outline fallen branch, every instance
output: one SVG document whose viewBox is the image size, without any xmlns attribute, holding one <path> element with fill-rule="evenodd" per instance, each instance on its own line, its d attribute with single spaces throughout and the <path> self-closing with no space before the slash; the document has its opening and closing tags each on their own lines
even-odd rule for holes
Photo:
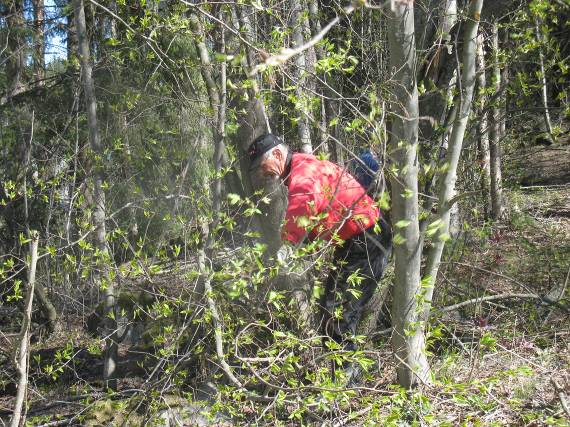
<svg viewBox="0 0 570 427">
<path fill-rule="evenodd" d="M 519 298 L 524 299 L 535 299 L 544 300 L 541 296 L 534 294 L 524 294 L 515 293 L 513 294 L 504 294 L 487 296 L 483 297 L 479 297 L 468 300 L 449 306 L 440 309 L 433 310 L 443 313 L 453 311 L 465 306 L 478 303 L 498 300 L 505 299 Z"/>
<path fill-rule="evenodd" d="M 454 311 L 468 305 L 484 302 L 495 301 L 495 300 L 519 298 L 522 299 L 537 299 L 544 303 L 557 306 L 563 308 L 567 308 L 555 301 L 552 301 L 536 294 L 514 293 L 510 294 L 501 294 L 475 298 L 438 309 L 436 308 L 431 311 L 432 315 L 434 312 L 443 313 Z M 374 332 L 371 336 L 372 339 L 377 338 L 384 335 L 388 335 L 392 332 L 393 328 L 391 327 L 380 331 Z"/>
<path fill-rule="evenodd" d="M 471 268 L 482 272 L 500 277 L 505 279 L 517 285 L 526 291 L 536 299 L 540 299 L 543 304 L 548 305 L 553 305 L 567 312 L 570 312 L 570 308 L 560 302 L 553 299 L 547 295 L 545 296 L 541 296 L 533 292 L 533 290 L 528 286 L 509 276 L 486 269 L 469 264 L 460 262 L 442 262 L 442 264 L 452 264 L 459 265 Z"/>
</svg>

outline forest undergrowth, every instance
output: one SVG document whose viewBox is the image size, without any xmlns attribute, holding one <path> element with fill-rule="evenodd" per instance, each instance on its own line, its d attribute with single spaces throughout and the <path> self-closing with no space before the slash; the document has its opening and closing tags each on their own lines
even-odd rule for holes
<svg viewBox="0 0 570 427">
<path fill-rule="evenodd" d="M 564 187 L 535 187 L 509 192 L 509 219 L 502 222 L 486 223 L 462 231 L 448 251 L 436 292 L 428 337 L 428 346 L 435 382 L 410 393 L 396 386 L 396 373 L 388 335 L 382 335 L 373 343 L 374 353 L 360 386 L 350 391 L 340 387 L 337 391 L 307 390 L 297 402 L 273 403 L 251 401 L 224 387 L 221 371 L 213 369 L 211 359 L 165 364 L 168 343 L 153 341 L 151 348 L 121 344 L 119 392 L 104 394 L 101 379 L 101 340 L 86 332 L 87 314 L 69 316 L 61 322 L 66 325 L 48 338 L 36 334 L 30 358 L 28 425 L 174 425 L 176 419 L 184 425 L 385 425 L 454 425 L 477 426 L 504 425 L 538 426 L 545 425 L 567 426 L 569 421 L 565 408 L 570 390 L 570 327 L 566 298 L 553 305 L 548 298 L 556 299 L 556 292 L 568 296 L 570 256 L 570 219 L 566 210 L 570 188 Z M 188 275 L 183 266 L 158 274 L 162 288 L 171 287 L 171 298 L 181 300 Z M 0 406 L 1 418 L 7 421 L 14 397 L 13 374 L 3 361 Z M 157 317 L 155 328 L 175 330 L 172 326 Z M 174 347 L 183 355 L 184 339 L 179 334 Z M 210 395 L 203 384 L 217 382 L 216 391 Z M 208 401 L 202 405 L 188 402 L 207 397 Z M 166 334 L 152 334 L 167 340 Z M 2 356 L 5 361 L 9 354 L 3 350 Z M 205 333 L 204 342 L 211 338 Z"/>
</svg>

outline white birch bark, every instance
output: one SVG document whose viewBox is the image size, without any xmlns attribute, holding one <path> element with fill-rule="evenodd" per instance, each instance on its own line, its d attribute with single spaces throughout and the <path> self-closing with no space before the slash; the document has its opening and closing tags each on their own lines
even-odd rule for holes
<svg viewBox="0 0 570 427">
<path fill-rule="evenodd" d="M 418 216 L 418 161 L 417 156 L 418 134 L 418 94 L 416 76 L 416 61 L 414 15 L 413 5 L 409 3 L 394 3 L 388 22 L 388 37 L 394 97 L 391 101 L 391 110 L 393 118 L 390 146 L 392 163 L 398 172 L 391 175 L 392 193 L 392 221 L 395 226 L 394 254 L 395 262 L 395 277 L 392 316 L 394 329 L 392 340 L 392 345 L 396 359 L 398 380 L 401 386 L 408 388 L 414 387 L 420 382 L 429 382 L 430 370 L 425 351 L 425 340 L 423 327 L 418 323 L 420 310 L 417 297 L 420 291 L 420 238 Z"/>
<path fill-rule="evenodd" d="M 471 109 L 474 89 L 476 81 L 476 54 L 477 44 L 476 39 L 483 0 L 471 0 L 465 30 L 462 62 L 463 67 L 461 79 L 460 107 L 450 138 L 445 160 L 446 170 L 443 176 L 439 177 L 438 202 L 438 210 L 432 225 L 428 226 L 428 231 L 434 231 L 432 247 L 428 251 L 424 277 L 429 281 L 424 296 L 425 306 L 422 319 L 425 321 L 429 315 L 434 287 L 445 243 L 449 238 L 450 213 L 455 193 L 455 185 L 457 177 L 457 168 L 462 149 L 463 141 Z"/>
</svg>

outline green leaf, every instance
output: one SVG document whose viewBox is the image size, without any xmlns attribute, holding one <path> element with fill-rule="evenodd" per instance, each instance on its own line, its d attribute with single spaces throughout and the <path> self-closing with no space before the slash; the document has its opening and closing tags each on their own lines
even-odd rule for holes
<svg viewBox="0 0 570 427">
<path fill-rule="evenodd" d="M 227 196 L 230 205 L 235 205 L 241 201 L 241 199 L 240 195 L 233 193 L 229 193 Z"/>
<path fill-rule="evenodd" d="M 396 245 L 403 244 L 407 239 L 402 236 L 402 235 L 398 233 L 394 236 L 393 241 L 394 245 Z"/>
<path fill-rule="evenodd" d="M 295 219 L 296 224 L 300 227 L 302 228 L 306 228 L 310 226 L 311 223 L 309 218 L 305 216 L 300 216 Z"/>
</svg>

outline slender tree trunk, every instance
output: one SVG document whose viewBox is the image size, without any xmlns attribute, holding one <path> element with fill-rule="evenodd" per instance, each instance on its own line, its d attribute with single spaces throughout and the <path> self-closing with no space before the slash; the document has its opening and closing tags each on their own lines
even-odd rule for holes
<svg viewBox="0 0 570 427">
<path fill-rule="evenodd" d="M 490 139 L 490 164 L 491 186 L 491 218 L 498 219 L 502 216 L 503 212 L 502 179 L 501 162 L 501 151 L 500 140 L 501 140 L 500 117 L 501 111 L 498 100 L 495 100 L 491 110 Z M 499 47 L 498 42 L 498 26 L 496 22 L 492 25 L 492 37 L 493 75 L 492 82 L 495 92 L 498 93 L 501 86 L 501 77 L 498 52 Z"/>
<path fill-rule="evenodd" d="M 222 180 L 219 176 L 223 165 L 223 154 L 225 150 L 225 126 L 227 102 L 227 91 L 226 82 L 227 64 L 224 59 L 220 66 L 220 77 L 219 104 L 217 112 L 217 119 L 216 138 L 214 150 L 214 157 L 213 161 L 215 170 L 214 180 L 213 203 L 213 210 L 215 217 L 215 226 L 217 224 L 221 207 Z M 221 54 L 224 55 L 226 49 L 224 28 L 222 26 L 221 33 Z"/>
<path fill-rule="evenodd" d="M 24 27 L 25 23 L 24 16 L 24 5 L 22 0 L 10 0 L 8 4 L 8 14 L 6 18 L 6 22 L 9 30 L 8 41 L 8 59 L 6 63 L 6 74 L 8 78 L 8 83 L 7 98 L 13 97 L 22 91 L 24 86 L 23 78 L 23 74 L 25 66 L 25 50 Z"/>
<path fill-rule="evenodd" d="M 461 85 L 459 113 L 454 124 L 445 158 L 446 172 L 439 179 L 438 202 L 438 210 L 435 220 L 428 227 L 428 231 L 433 232 L 433 244 L 428 253 L 424 277 L 429 281 L 429 285 L 425 290 L 424 300 L 425 306 L 422 320 L 427 320 L 430 310 L 434 287 L 445 243 L 449 238 L 450 211 L 454 203 L 455 185 L 457 177 L 457 168 L 462 149 L 463 141 L 471 109 L 473 96 L 476 80 L 476 72 L 477 36 L 479 21 L 483 0 L 471 0 L 465 30 L 462 62 L 463 66 L 463 73 L 461 77 Z"/>
<path fill-rule="evenodd" d="M 297 123 L 299 137 L 301 142 L 300 151 L 304 153 L 312 153 L 311 132 L 309 119 L 310 113 L 306 107 L 306 103 L 307 96 L 305 88 L 305 83 L 306 79 L 305 74 L 307 70 L 306 51 L 296 56 L 295 61 L 295 93 L 297 100 L 297 108 L 299 111 L 299 119 Z M 302 2 L 304 0 L 291 0 L 290 4 L 291 8 L 291 12 L 293 33 L 293 43 L 294 47 L 302 46 L 305 42 L 303 31 L 305 26 L 304 9 Z"/>
<path fill-rule="evenodd" d="M 44 33 L 45 13 L 44 0 L 33 0 L 34 18 L 34 53 L 33 57 L 34 63 L 34 74 L 39 85 L 43 85 L 45 77 L 45 40 Z"/>
<path fill-rule="evenodd" d="M 487 217 L 490 210 L 490 185 L 491 181 L 490 166 L 489 137 L 489 125 L 487 117 L 486 75 L 484 53 L 484 35 L 480 32 L 477 36 L 477 79 L 479 102 L 477 111 L 479 144 L 478 145 L 478 159 L 480 166 L 480 176 L 481 188 L 483 196 L 485 216 Z"/>
<path fill-rule="evenodd" d="M 509 98 L 509 92 L 507 89 L 510 77 L 509 76 L 509 65 L 508 61 L 505 61 L 501 75 L 501 101 L 500 108 L 501 112 L 500 121 L 500 138 L 503 139 L 506 135 L 506 120 L 508 112 Z M 505 49 L 508 49 L 509 33 L 508 31 L 504 31 L 504 34 L 502 39 L 502 43 Z"/>
<path fill-rule="evenodd" d="M 41 310 L 48 323 L 48 328 L 49 332 L 53 332 L 56 328 L 57 314 L 55 307 L 50 300 L 47 292 L 44 286 L 39 282 L 35 283 L 34 290 L 36 296 L 40 304 Z M 30 133 L 29 140 L 25 142 L 25 168 L 23 183 L 23 194 L 28 194 L 27 183 L 27 176 L 31 174 L 32 162 L 32 147 L 34 136 L 35 112 L 32 111 L 30 123 Z M 28 230 L 29 228 L 29 219 L 28 198 L 24 196 L 24 221 Z"/>
<path fill-rule="evenodd" d="M 30 249 L 30 262 L 28 270 L 28 274 L 26 299 L 24 309 L 24 315 L 20 335 L 20 342 L 16 354 L 16 367 L 18 374 L 18 381 L 17 390 L 13 413 L 11 421 L 11 427 L 17 427 L 25 422 L 25 413 L 22 417 L 22 409 L 27 394 L 28 374 L 28 366 L 30 338 L 29 332 L 31 320 L 34 293 L 36 269 L 38 254 L 38 236 L 37 232 L 31 232 L 29 237 L 31 238 Z"/>
<path fill-rule="evenodd" d="M 336 145 L 335 141 L 331 137 L 336 137 L 337 124 L 331 126 L 332 130 L 329 130 L 329 123 L 335 116 L 333 103 L 334 93 L 330 86 L 332 82 L 331 78 L 327 78 L 326 73 L 321 73 L 318 79 L 322 82 L 317 86 L 321 96 L 321 111 L 319 129 L 319 142 L 323 151 L 331 154 L 332 160 L 338 163 Z M 322 27 L 320 21 L 319 8 L 317 0 L 307 0 L 309 15 L 309 28 L 313 37 L 321 32 Z M 314 47 L 316 61 L 322 60 L 325 56 L 323 47 L 318 45 Z"/>
<path fill-rule="evenodd" d="M 420 116 L 424 119 L 419 122 L 420 154 L 422 161 L 428 162 L 431 171 L 435 171 L 439 160 L 442 142 L 447 138 L 446 134 L 451 127 L 448 117 L 449 107 L 449 94 L 454 86 L 453 82 L 456 77 L 456 56 L 455 45 L 451 38 L 450 32 L 457 22 L 457 0 L 446 0 L 439 19 L 439 28 L 436 34 L 441 34 L 441 43 L 428 60 L 421 73 L 421 77 L 425 87 L 432 88 L 422 95 L 419 100 Z M 435 178 L 435 172 L 431 172 L 422 186 L 422 193 L 432 196 L 434 192 Z M 429 212 L 433 203 L 433 198 L 427 197 L 422 200 L 423 208 Z M 427 7 L 433 6 L 435 8 L 436 4 L 430 2 Z"/>
<path fill-rule="evenodd" d="M 540 78 L 541 90 L 541 96 L 544 110 L 543 113 L 545 128 L 553 142 L 554 141 L 554 137 L 550 114 L 548 100 L 548 89 L 545 71 L 543 50 L 542 43 L 542 37 L 540 29 L 540 24 L 537 18 L 535 25 L 535 34 L 537 39 L 539 43 L 539 49 L 538 47 L 539 55 Z M 493 38 L 497 37 L 497 45 L 498 43 L 498 29 L 494 30 Z"/>
<path fill-rule="evenodd" d="M 225 122 L 225 111 L 226 107 L 225 92 L 226 80 L 222 81 L 220 76 L 220 86 L 219 88 L 213 76 L 211 62 L 208 50 L 204 40 L 205 34 L 197 16 L 191 15 L 191 21 L 195 30 L 197 30 L 201 39 L 197 40 L 196 44 L 202 65 L 201 70 L 201 74 L 207 88 L 211 108 L 214 112 L 217 132 L 215 136 L 216 141 L 219 141 L 219 153 L 217 154 L 222 162 L 222 166 L 226 166 L 230 164 L 229 156 L 228 156 L 224 137 L 219 132 L 220 126 L 224 126 L 220 122 L 221 118 Z M 226 179 L 231 192 L 238 194 L 243 195 L 243 187 L 240 179 L 237 173 L 233 169 L 226 175 Z"/>
<path fill-rule="evenodd" d="M 420 239 L 418 217 L 418 164 L 417 155 L 418 133 L 418 95 L 416 77 L 416 60 L 414 18 L 414 12 L 412 3 L 400 3 L 394 4 L 388 23 L 388 38 L 390 53 L 390 68 L 394 73 L 392 80 L 394 85 L 391 109 L 393 115 L 390 147 L 393 166 L 398 170 L 397 174 L 391 174 L 392 196 L 392 221 L 396 228 L 394 251 L 395 265 L 395 278 L 392 315 L 394 328 L 392 343 L 396 359 L 399 384 L 407 388 L 414 387 L 420 382 L 429 382 L 430 370 L 425 351 L 425 340 L 423 327 L 418 323 L 419 312 L 418 297 L 420 290 Z"/>
<path fill-rule="evenodd" d="M 104 285 L 105 305 L 105 352 L 103 376 L 108 388 L 116 390 L 117 386 L 116 374 L 118 351 L 116 319 L 114 315 L 115 303 L 115 289 L 114 284 L 110 277 L 107 263 L 110 262 L 106 237 L 105 212 L 106 204 L 103 186 L 103 167 L 100 163 L 104 155 L 98 131 L 96 101 L 90 56 L 89 42 L 87 32 L 83 0 L 74 0 L 74 9 L 79 48 L 81 71 L 85 97 L 90 145 L 92 152 L 93 199 L 94 205 L 92 220 L 95 231 L 95 244 L 100 254 L 100 272 L 96 274 L 98 285 Z"/>
</svg>

